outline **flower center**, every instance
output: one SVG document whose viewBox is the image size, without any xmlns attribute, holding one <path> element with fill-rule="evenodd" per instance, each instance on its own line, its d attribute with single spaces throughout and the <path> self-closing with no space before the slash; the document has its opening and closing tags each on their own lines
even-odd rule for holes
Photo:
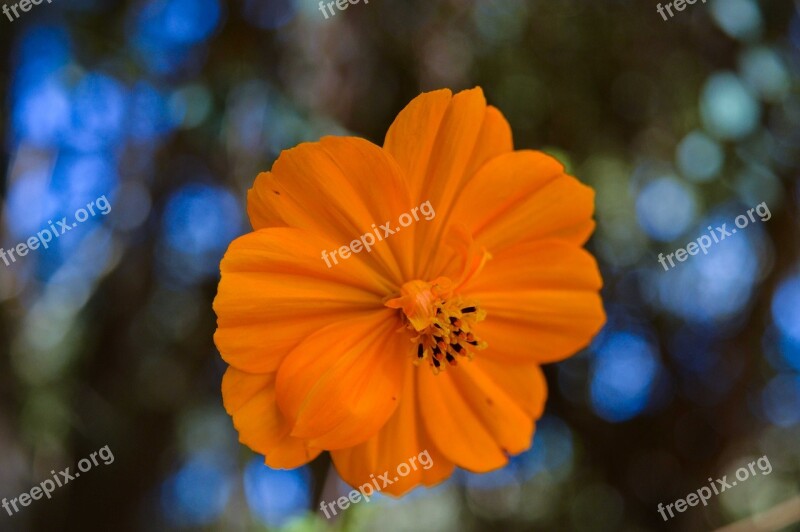
<svg viewBox="0 0 800 532">
<path fill-rule="evenodd" d="M 401 296 L 390 300 L 385 304 L 388 308 L 402 309 L 408 328 L 413 334 L 411 341 L 417 345 L 415 365 L 427 359 L 433 372 L 437 374 L 446 367 L 445 363 L 456 367 L 459 358 L 472 359 L 475 351 L 485 349 L 488 344 L 479 339 L 473 332 L 474 325 L 486 318 L 486 311 L 480 308 L 477 302 L 465 300 L 453 293 L 453 282 L 445 277 L 441 277 L 432 282 L 426 282 L 418 280 L 407 282 L 401 287 Z"/>
</svg>

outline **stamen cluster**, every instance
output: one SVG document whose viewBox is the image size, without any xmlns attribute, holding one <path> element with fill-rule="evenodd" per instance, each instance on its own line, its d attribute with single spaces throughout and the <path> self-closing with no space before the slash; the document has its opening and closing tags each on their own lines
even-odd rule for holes
<svg viewBox="0 0 800 532">
<path fill-rule="evenodd" d="M 480 340 L 473 332 L 474 325 L 486 318 L 486 312 L 477 306 L 462 302 L 459 297 L 448 300 L 441 300 L 435 303 L 435 316 L 430 326 L 411 340 L 417 343 L 417 364 L 427 359 L 434 373 L 437 374 L 445 368 L 444 363 L 457 367 L 459 357 L 472 360 L 475 351 L 487 348 L 487 343 Z"/>
</svg>

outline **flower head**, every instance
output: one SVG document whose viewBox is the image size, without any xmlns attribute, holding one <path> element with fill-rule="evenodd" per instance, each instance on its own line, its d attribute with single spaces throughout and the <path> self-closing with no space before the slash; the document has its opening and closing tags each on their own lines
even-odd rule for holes
<svg viewBox="0 0 800 532">
<path fill-rule="evenodd" d="M 593 231 L 593 191 L 567 174 L 555 159 L 537 151 L 514 151 L 509 125 L 498 110 L 487 105 L 480 88 L 452 95 L 448 89 L 426 93 L 413 100 L 397 117 L 381 147 L 359 138 L 328 137 L 282 152 L 271 171 L 259 175 L 248 195 L 248 211 L 254 230 L 232 243 L 221 264 L 222 278 L 214 307 L 219 319 L 215 342 L 229 367 L 221 385 L 225 405 L 244 444 L 265 456 L 267 465 L 278 468 L 297 468 L 326 450 L 343 478 L 355 487 L 427 450 L 434 465 L 416 469 L 383 490 L 398 495 L 417 485 L 432 485 L 448 477 L 455 466 L 482 473 L 505 465 L 509 456 L 528 449 L 548 392 L 540 365 L 564 359 L 587 345 L 606 320 L 598 291 L 602 283 L 596 263 L 582 247 Z M 432 216 L 419 217 L 422 204 Z"/>
</svg>

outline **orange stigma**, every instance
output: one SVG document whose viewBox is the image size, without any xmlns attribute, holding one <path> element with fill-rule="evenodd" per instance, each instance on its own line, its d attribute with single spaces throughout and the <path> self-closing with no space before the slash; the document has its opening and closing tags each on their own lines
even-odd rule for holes
<svg viewBox="0 0 800 532">
<path fill-rule="evenodd" d="M 401 296 L 384 303 L 387 307 L 402 310 L 409 329 L 414 335 L 410 340 L 417 344 L 415 365 L 427 359 L 435 375 L 445 368 L 444 362 L 452 366 L 457 366 L 459 358 L 472 359 L 475 351 L 484 349 L 488 346 L 475 335 L 473 329 L 476 323 L 485 320 L 486 314 L 476 302 L 466 301 L 459 296 L 453 294 L 453 282 L 445 277 L 441 277 L 432 282 L 426 282 L 418 280 L 407 282 L 401 287 Z"/>
</svg>

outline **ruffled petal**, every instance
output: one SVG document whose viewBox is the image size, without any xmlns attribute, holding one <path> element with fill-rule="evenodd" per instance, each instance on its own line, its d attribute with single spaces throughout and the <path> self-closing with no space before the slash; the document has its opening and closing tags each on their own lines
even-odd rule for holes
<svg viewBox="0 0 800 532">
<path fill-rule="evenodd" d="M 389 229 L 395 230 L 399 216 L 418 204 L 412 203 L 401 168 L 384 150 L 365 140 L 352 137 L 326 137 L 315 143 L 305 143 L 281 153 L 271 171 L 259 175 L 248 197 L 248 211 L 255 216 L 250 220 L 257 229 L 263 224 L 284 225 L 305 229 L 316 234 L 322 235 L 335 244 L 330 253 L 357 240 L 363 235 L 371 234 L 387 221 L 391 222 Z M 361 261 L 368 265 L 377 273 L 397 284 L 409 274 L 413 257 L 413 230 L 408 228 L 382 241 L 374 236 L 370 252 L 363 249 L 341 262 Z M 380 232 L 380 239 L 386 233 Z"/>
<path fill-rule="evenodd" d="M 543 415 L 548 394 L 547 382 L 540 366 L 533 364 L 526 364 L 518 372 L 516 367 L 510 367 L 499 361 L 483 357 L 484 351 L 478 354 L 481 358 L 477 365 L 484 370 L 501 389 L 514 399 L 515 403 L 521 407 L 532 420 L 537 420 Z"/>
<path fill-rule="evenodd" d="M 451 215 L 451 223 L 463 223 L 472 233 L 477 244 L 485 246 L 494 254 L 510 246 L 533 240 L 548 238 L 558 238 L 582 245 L 593 229 L 594 191 L 572 177 L 565 174 L 563 166 L 553 158 L 540 152 L 528 151 L 518 151 L 494 158 L 482 167 L 465 188 Z"/>
<path fill-rule="evenodd" d="M 483 270 L 462 291 L 477 302 L 487 311 L 487 318 L 479 325 L 478 334 L 489 346 L 480 356 L 499 358 L 507 362 L 530 362 L 545 363 L 557 361 L 570 356 L 587 345 L 605 323 L 605 315 L 599 291 L 602 286 L 602 280 L 595 260 L 589 253 L 573 244 L 558 240 L 542 240 L 515 246 L 507 249 L 487 262 Z"/>
<path fill-rule="evenodd" d="M 239 434 L 240 442 L 246 445 L 256 452 L 265 456 L 266 464 L 276 468 L 291 468 L 298 467 L 310 461 L 320 453 L 322 449 L 310 449 L 304 441 L 289 435 L 291 426 L 278 409 L 275 399 L 275 374 L 251 374 L 229 367 L 223 378 L 222 386 L 223 402 L 226 410 L 233 420 L 234 426 Z"/>
<path fill-rule="evenodd" d="M 427 178 L 430 161 L 434 153 L 434 148 L 442 120 L 452 100 L 451 90 L 444 89 L 421 94 L 412 100 L 398 115 L 388 131 L 384 143 L 384 148 L 397 162 L 404 171 L 412 199 L 420 199 L 423 186 Z"/>
<path fill-rule="evenodd" d="M 538 387 L 535 401 L 543 401 L 547 390 L 542 388 L 541 370 L 534 364 L 509 368 L 482 361 L 479 354 L 472 362 L 462 363 L 437 375 L 429 371 L 418 371 L 420 394 L 425 399 L 421 406 L 423 420 L 432 440 L 441 452 L 458 466 L 476 472 L 485 472 L 501 467 L 507 463 L 509 455 L 518 454 L 529 448 L 533 434 L 533 420 L 530 412 L 539 411 L 541 405 L 531 404 L 531 395 L 523 394 L 520 386 L 503 387 L 519 378 L 527 378 L 530 386 Z M 511 371 L 519 375 L 505 375 Z"/>
<path fill-rule="evenodd" d="M 340 476 L 353 487 L 357 488 L 371 482 L 373 478 L 377 479 L 382 493 L 399 496 L 419 485 L 432 486 L 449 477 L 455 466 L 437 449 L 421 422 L 420 416 L 424 398 L 418 396 L 415 372 L 419 370 L 409 364 L 405 374 L 405 384 L 398 408 L 383 428 L 374 436 L 362 444 L 349 448 L 331 452 L 333 462 Z M 380 475 L 392 483 L 384 486 L 385 482 Z"/>
<path fill-rule="evenodd" d="M 452 99 L 442 119 L 427 167 L 426 174 L 422 186 L 420 199 L 429 200 L 440 212 L 445 212 L 460 188 L 472 176 L 467 174 L 473 153 L 482 148 L 478 146 L 486 115 L 486 100 L 480 87 L 458 93 Z M 413 137 L 407 140 L 413 142 Z"/>
<path fill-rule="evenodd" d="M 351 260 L 329 269 L 319 255 L 329 242 L 302 230 L 287 228 L 272 228 L 245 235 L 232 243 L 221 263 L 222 277 L 214 304 L 218 320 L 215 342 L 225 361 L 238 368 L 253 373 L 274 372 L 289 351 L 314 332 L 327 325 L 365 315 L 383 308 L 382 299 L 390 288 L 365 265 Z"/>
<path fill-rule="evenodd" d="M 346 448 L 363 442 L 378 432 L 396 409 L 403 385 L 403 372 L 411 364 L 413 346 L 396 312 L 387 309 L 364 318 L 355 319 L 323 328 L 310 336 L 289 354 L 279 369 L 277 381 L 277 395 L 280 408 L 293 422 L 292 436 L 308 439 L 311 446 L 324 448 L 329 450 Z"/>
<path fill-rule="evenodd" d="M 507 121 L 496 108 L 487 106 L 482 90 L 476 88 L 461 92 L 451 97 L 450 91 L 439 91 L 423 94 L 411 102 L 400 114 L 387 135 L 384 147 L 402 167 L 409 181 L 412 198 L 420 202 L 430 201 L 437 217 L 430 223 L 420 224 L 416 229 L 415 249 L 435 250 L 441 247 L 441 239 L 447 236 L 449 213 L 461 190 L 487 161 L 513 150 L 511 131 Z M 416 277 L 429 279 L 438 254 L 428 252 L 416 256 Z"/>
<path fill-rule="evenodd" d="M 276 210 L 271 207 L 271 200 L 270 195 L 274 195 L 277 191 L 269 189 L 265 184 L 272 182 L 274 178 L 270 172 L 262 172 L 256 179 L 253 187 L 247 191 L 247 211 L 249 219 L 254 230 L 275 227 L 288 227 L 287 223 L 281 218 Z"/>
<path fill-rule="evenodd" d="M 438 172 L 449 168 L 449 175 L 457 182 L 451 183 L 454 187 L 472 175 L 487 161 L 496 156 L 514 150 L 511 129 L 499 109 L 486 105 L 481 88 L 460 93 L 453 98 L 451 91 L 446 89 L 424 93 L 414 99 L 400 112 L 387 133 L 384 146 L 403 169 L 408 182 L 412 198 L 422 201 L 432 199 L 423 192 L 435 174 L 440 179 Z M 440 151 L 445 146 L 451 151 L 448 155 Z"/>
<path fill-rule="evenodd" d="M 499 110 L 492 106 L 487 106 L 484 116 L 483 122 L 476 145 L 464 175 L 472 176 L 488 161 L 502 154 L 513 152 L 513 138 L 510 126 L 505 118 Z"/>
<path fill-rule="evenodd" d="M 309 463 L 321 453 L 323 449 L 309 447 L 306 441 L 289 436 L 286 436 L 269 454 L 265 456 L 265 464 L 274 469 L 293 469 Z"/>
</svg>

